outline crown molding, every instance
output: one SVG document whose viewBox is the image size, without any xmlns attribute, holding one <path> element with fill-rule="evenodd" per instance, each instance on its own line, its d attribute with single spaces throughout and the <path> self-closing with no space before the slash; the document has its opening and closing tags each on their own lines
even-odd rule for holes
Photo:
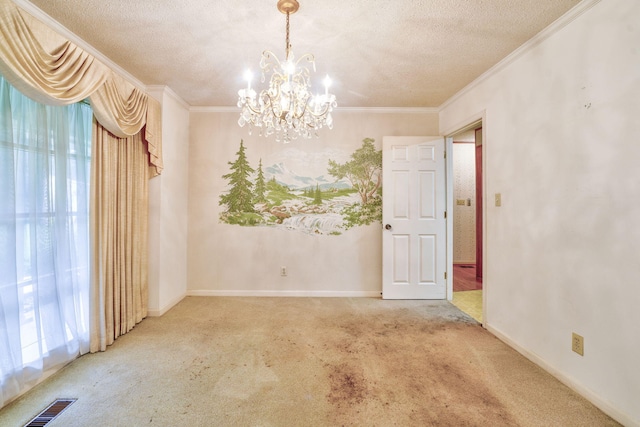
<svg viewBox="0 0 640 427">
<path fill-rule="evenodd" d="M 334 110 L 334 112 L 357 113 L 366 113 L 389 114 L 439 114 L 439 108 L 435 107 L 339 107 Z"/>
<path fill-rule="evenodd" d="M 351 113 L 396 114 L 439 114 L 439 108 L 423 107 L 413 107 L 409 108 L 401 107 L 338 107 L 333 110 L 332 114 L 341 113 Z M 223 106 L 190 106 L 189 111 L 197 113 L 238 113 L 241 111 L 239 107 Z"/>
<path fill-rule="evenodd" d="M 589 10 L 602 0 L 583 0 L 552 23 L 495 65 L 451 97 L 438 108 L 439 112 L 446 108 L 453 103 L 488 79 L 495 75 L 524 55 L 539 45 L 544 41 L 555 34 Z"/>
<path fill-rule="evenodd" d="M 139 89 L 145 91 L 146 85 L 132 75 L 81 38 L 38 8 L 26 0 L 12 0 L 14 4 L 40 21 L 59 34 L 86 51 L 100 61 L 124 78 Z"/>
<path fill-rule="evenodd" d="M 190 112 L 199 113 L 240 113 L 241 109 L 235 106 L 191 106 L 189 109 Z"/>
<path fill-rule="evenodd" d="M 156 97 L 163 94 L 166 94 L 172 98 L 184 108 L 189 111 L 192 107 L 184 100 L 177 94 L 173 90 L 171 87 L 164 85 L 146 85 L 147 93 L 155 98 L 159 101 L 163 100 Z"/>
</svg>

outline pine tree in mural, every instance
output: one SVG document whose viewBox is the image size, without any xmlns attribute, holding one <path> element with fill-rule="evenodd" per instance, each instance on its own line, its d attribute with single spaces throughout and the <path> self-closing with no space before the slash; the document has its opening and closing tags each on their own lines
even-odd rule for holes
<svg viewBox="0 0 640 427">
<path fill-rule="evenodd" d="M 321 205 L 322 203 L 322 197 L 321 192 L 318 185 L 316 185 L 316 189 L 314 195 L 314 201 L 313 203 L 317 205 Z"/>
<path fill-rule="evenodd" d="M 255 194 L 255 200 L 254 198 L 255 203 L 266 203 L 266 185 L 265 178 L 262 167 L 262 159 L 260 159 L 257 171 L 257 175 L 255 185 L 254 196 Z"/>
<path fill-rule="evenodd" d="M 233 213 L 248 212 L 254 212 L 253 201 L 254 200 L 252 192 L 253 186 L 249 178 L 255 171 L 250 167 L 245 154 L 245 148 L 241 139 L 239 151 L 237 153 L 237 158 L 235 162 L 227 162 L 231 167 L 231 173 L 222 176 L 229 181 L 230 189 L 228 193 L 220 196 L 219 205 L 227 205 L 227 212 Z"/>
</svg>

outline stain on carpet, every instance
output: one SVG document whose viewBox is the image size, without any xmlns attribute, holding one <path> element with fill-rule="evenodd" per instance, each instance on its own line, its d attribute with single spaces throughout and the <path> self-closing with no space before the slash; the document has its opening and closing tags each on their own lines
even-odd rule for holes
<svg viewBox="0 0 640 427">
<path fill-rule="evenodd" d="M 369 414 L 378 416 L 379 425 L 386 425 L 390 422 L 400 425 L 480 425 L 490 419 L 495 425 L 519 425 L 502 403 L 484 383 L 482 369 L 476 364 L 472 353 L 454 354 L 447 350 L 452 340 L 482 332 L 479 326 L 469 323 L 422 321 L 410 318 L 386 318 L 382 316 L 364 321 L 355 314 L 330 321 L 340 333 L 327 335 L 327 345 L 338 357 L 326 366 L 326 372 L 331 388 L 326 400 L 333 408 L 331 416 L 332 422 L 338 425 L 356 424 Z M 384 408 L 385 420 L 380 419 L 380 408 Z"/>
<path fill-rule="evenodd" d="M 331 390 L 328 396 L 328 401 L 333 405 L 339 408 L 343 408 L 355 405 L 362 404 L 367 396 L 367 387 L 365 378 L 361 368 L 344 363 L 338 366 L 334 366 L 330 367 L 329 380 Z"/>
</svg>

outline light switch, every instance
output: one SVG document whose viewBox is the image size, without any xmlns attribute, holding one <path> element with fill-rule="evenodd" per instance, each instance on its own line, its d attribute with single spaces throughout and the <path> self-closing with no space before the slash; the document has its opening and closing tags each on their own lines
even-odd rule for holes
<svg viewBox="0 0 640 427">
<path fill-rule="evenodd" d="M 497 207 L 501 207 L 501 193 L 495 193 L 495 206 Z"/>
</svg>

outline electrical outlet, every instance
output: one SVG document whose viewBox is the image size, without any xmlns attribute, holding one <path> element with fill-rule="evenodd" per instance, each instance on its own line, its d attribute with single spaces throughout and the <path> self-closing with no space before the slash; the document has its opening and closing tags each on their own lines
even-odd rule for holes
<svg viewBox="0 0 640 427">
<path fill-rule="evenodd" d="M 572 351 L 582 356 L 584 355 L 584 338 L 576 333 L 572 333 Z"/>
<path fill-rule="evenodd" d="M 501 207 L 501 193 L 495 193 L 495 206 L 497 207 Z"/>
<path fill-rule="evenodd" d="M 287 268 L 284 266 L 283 265 L 280 269 L 280 275 L 284 277 L 285 276 L 287 276 Z"/>
</svg>

